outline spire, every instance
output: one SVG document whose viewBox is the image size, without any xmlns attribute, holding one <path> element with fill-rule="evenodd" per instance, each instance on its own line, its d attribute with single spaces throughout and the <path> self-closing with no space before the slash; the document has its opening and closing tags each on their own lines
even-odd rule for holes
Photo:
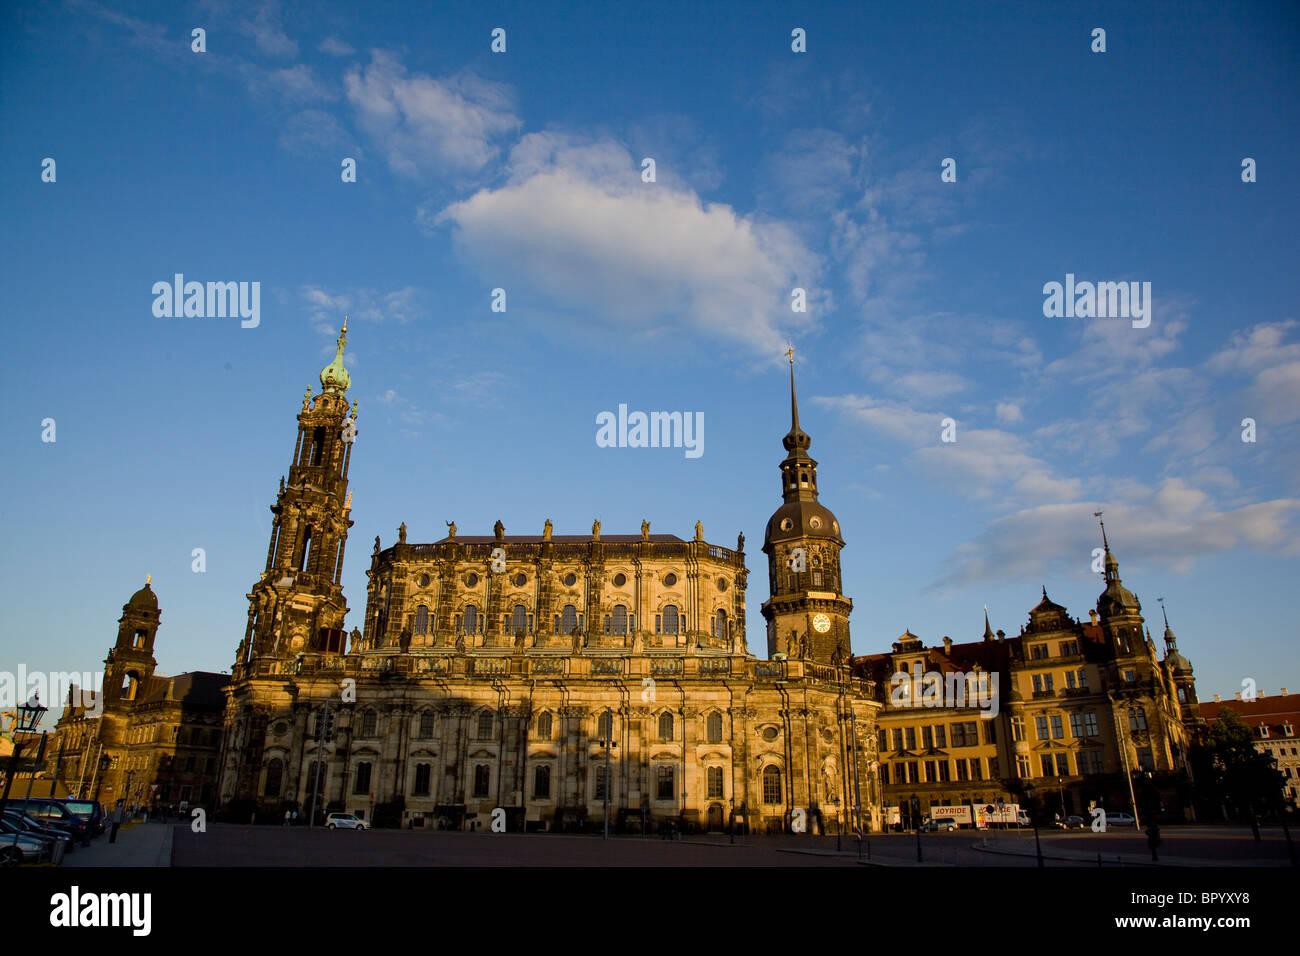
<svg viewBox="0 0 1300 956">
<path fill-rule="evenodd" d="M 989 621 L 987 605 L 984 606 L 985 627 L 983 637 L 985 641 L 992 641 L 994 637 Z"/>
<path fill-rule="evenodd" d="M 1171 651 L 1176 650 L 1176 638 L 1169 624 L 1163 597 L 1157 598 L 1161 606 L 1165 626 L 1164 635 L 1167 651 Z"/>
<path fill-rule="evenodd" d="M 324 391 L 329 392 L 341 393 L 346 392 L 350 385 L 350 376 L 346 369 L 343 356 L 346 344 L 347 320 L 346 315 L 339 336 L 336 342 L 337 350 L 333 361 L 320 372 L 320 380 Z"/>
<path fill-rule="evenodd" d="M 783 440 L 783 445 L 789 453 L 789 458 L 807 458 L 807 450 L 810 446 L 812 440 L 801 428 L 799 423 L 795 382 L 793 373 L 794 355 L 794 350 L 791 346 L 785 353 L 790 363 L 791 428 Z"/>
</svg>

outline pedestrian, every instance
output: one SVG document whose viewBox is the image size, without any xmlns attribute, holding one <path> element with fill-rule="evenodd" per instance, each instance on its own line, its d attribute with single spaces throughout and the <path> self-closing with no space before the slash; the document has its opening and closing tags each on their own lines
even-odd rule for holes
<svg viewBox="0 0 1300 956">
<path fill-rule="evenodd" d="M 292 825 L 296 825 L 298 818 L 298 813 L 295 809 L 292 813 Z"/>
<path fill-rule="evenodd" d="M 288 809 L 286 809 L 284 815 L 283 826 L 286 827 L 290 826 L 291 816 L 291 811 Z"/>
<path fill-rule="evenodd" d="M 1251 829 L 1255 842 L 1261 842 L 1261 832 L 1258 817 L 1252 813 L 1251 820 Z"/>
<path fill-rule="evenodd" d="M 111 829 L 109 843 L 115 843 L 119 829 L 121 825 L 124 809 L 124 799 L 118 799 L 111 817 Z"/>
<path fill-rule="evenodd" d="M 1153 861 L 1158 861 L 1157 848 L 1162 842 L 1158 825 L 1152 820 L 1146 829 L 1148 840 L 1148 845 L 1151 851 Z"/>
</svg>

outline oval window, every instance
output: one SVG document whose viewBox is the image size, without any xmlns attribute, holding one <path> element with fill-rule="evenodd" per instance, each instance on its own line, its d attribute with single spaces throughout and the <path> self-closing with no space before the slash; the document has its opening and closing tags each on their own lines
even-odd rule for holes
<svg viewBox="0 0 1300 956">
<path fill-rule="evenodd" d="M 430 576 L 427 574 L 421 574 L 418 579 L 418 585 L 421 587 L 427 587 L 430 582 Z"/>
<path fill-rule="evenodd" d="M 673 573 L 669 572 L 663 579 L 664 586 L 673 587 L 677 582 L 677 576 Z"/>
<path fill-rule="evenodd" d="M 721 592 L 725 592 L 728 587 L 728 583 L 725 578 L 719 577 L 716 582 L 717 589 Z"/>
<path fill-rule="evenodd" d="M 793 523 L 791 519 L 787 517 L 783 519 L 780 523 L 780 529 L 783 531 L 788 531 L 792 529 Z"/>
<path fill-rule="evenodd" d="M 815 516 L 810 519 L 810 527 L 813 529 L 819 529 L 822 525 L 821 519 Z"/>
<path fill-rule="evenodd" d="M 762 731 L 762 738 L 769 741 L 775 740 L 778 735 L 777 728 L 769 726 Z"/>
<path fill-rule="evenodd" d="M 614 576 L 613 581 L 614 585 L 618 587 L 623 587 L 627 581 L 626 575 L 622 573 L 619 573 Z"/>
<path fill-rule="evenodd" d="M 478 582 L 478 577 L 475 573 L 470 573 L 466 579 L 466 585 L 472 588 L 476 586 Z"/>
<path fill-rule="evenodd" d="M 563 578 L 563 582 L 566 587 L 573 587 L 576 583 L 576 574 L 570 573 Z"/>
<path fill-rule="evenodd" d="M 515 586 L 521 588 L 525 586 L 527 582 L 526 574 L 522 573 L 518 573 L 514 579 Z"/>
</svg>

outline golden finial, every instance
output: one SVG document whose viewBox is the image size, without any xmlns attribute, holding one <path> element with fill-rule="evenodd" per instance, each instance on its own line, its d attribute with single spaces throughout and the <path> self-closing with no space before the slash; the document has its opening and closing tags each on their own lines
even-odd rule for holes
<svg viewBox="0 0 1300 956">
<path fill-rule="evenodd" d="M 349 491 L 345 502 L 345 510 L 350 510 L 351 503 L 352 497 L 352 491 Z"/>
<path fill-rule="evenodd" d="M 341 332 L 346 333 L 347 329 L 347 322 L 348 318 L 346 314 Z"/>
<path fill-rule="evenodd" d="M 785 354 L 789 361 L 791 366 L 793 365 L 794 351 L 792 344 L 790 344 Z"/>
<path fill-rule="evenodd" d="M 146 580 L 146 587 L 150 586 L 151 580 L 151 574 L 147 573 Z"/>
</svg>

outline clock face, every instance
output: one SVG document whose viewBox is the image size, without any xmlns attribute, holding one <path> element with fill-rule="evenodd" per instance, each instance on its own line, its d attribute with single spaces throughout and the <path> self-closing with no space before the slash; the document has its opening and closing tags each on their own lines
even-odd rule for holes
<svg viewBox="0 0 1300 956">
<path fill-rule="evenodd" d="M 819 633 L 825 633 L 829 631 L 831 627 L 831 621 L 828 615 L 822 613 L 818 613 L 812 617 L 812 627 Z"/>
</svg>

